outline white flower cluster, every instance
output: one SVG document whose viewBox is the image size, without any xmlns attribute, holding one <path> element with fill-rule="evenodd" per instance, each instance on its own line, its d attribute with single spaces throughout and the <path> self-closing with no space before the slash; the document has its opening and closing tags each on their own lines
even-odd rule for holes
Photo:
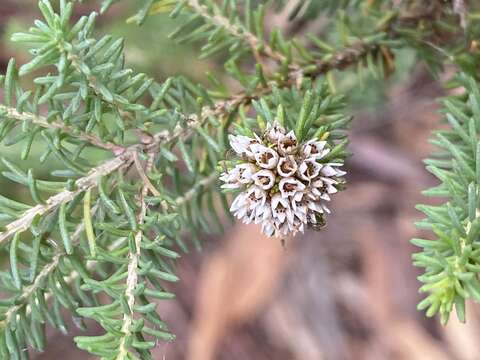
<svg viewBox="0 0 480 360">
<path fill-rule="evenodd" d="M 306 225 L 314 225 L 318 223 L 318 217 L 330 212 L 324 202 L 330 200 L 330 195 L 338 191 L 336 186 L 340 182 L 339 178 L 346 173 L 338 168 L 343 164 L 337 163 L 322 163 L 321 161 L 330 151 L 326 146 L 326 141 L 311 140 L 299 145 L 293 131 L 287 132 L 277 121 L 269 125 L 261 138 L 256 135 L 252 138 L 241 135 L 230 135 L 229 139 L 232 148 L 243 160 L 232 169 L 222 174 L 220 178 L 224 183 L 222 187 L 228 189 L 241 189 L 242 191 L 233 201 L 230 210 L 238 219 L 242 219 L 244 223 L 251 223 L 262 224 L 262 231 L 268 236 L 279 236 L 294 235 L 298 232 L 303 232 Z"/>
</svg>

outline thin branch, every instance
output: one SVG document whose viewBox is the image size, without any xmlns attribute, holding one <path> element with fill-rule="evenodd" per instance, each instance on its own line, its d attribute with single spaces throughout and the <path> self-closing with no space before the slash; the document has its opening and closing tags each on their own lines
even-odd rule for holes
<svg viewBox="0 0 480 360">
<path fill-rule="evenodd" d="M 253 100 L 271 92 L 275 83 L 272 82 L 250 94 L 243 92 L 236 94 L 225 100 L 219 101 L 212 107 L 208 106 L 203 107 L 200 116 L 191 113 L 186 119 L 186 127 L 178 124 L 173 131 L 165 130 L 153 135 L 153 141 L 148 144 L 136 144 L 126 148 L 122 148 L 123 153 L 91 170 L 90 174 L 76 181 L 76 191 L 65 190 L 47 200 L 45 205 L 40 204 L 26 211 L 20 218 L 6 226 L 6 230 L 0 233 L 0 244 L 16 233 L 27 230 L 35 218 L 53 210 L 65 202 L 69 202 L 77 195 L 90 188 L 97 186 L 100 178 L 113 172 L 123 166 L 133 161 L 134 153 L 140 150 L 149 151 L 158 147 L 174 141 L 180 138 L 188 138 L 196 128 L 204 125 L 210 117 L 222 118 L 235 111 L 242 105 L 247 105 Z M 328 61 L 324 62 L 311 76 L 316 76 L 336 68 L 344 68 L 358 61 L 369 49 L 365 48 L 360 52 L 355 46 L 340 51 Z M 298 74 L 292 72 L 282 85 L 290 85 L 296 83 Z M 345 57 L 347 53 L 351 54 Z"/>
<path fill-rule="evenodd" d="M 16 304 L 11 307 L 7 310 L 5 314 L 5 318 L 0 324 L 4 325 L 9 323 L 14 315 L 25 305 L 29 306 L 26 300 L 27 300 L 42 286 L 43 280 L 47 278 L 58 266 L 62 257 L 66 255 L 66 253 L 63 249 L 57 252 L 52 258 L 51 262 L 44 266 L 37 276 L 32 284 L 24 288 L 22 293 L 16 300 Z M 77 227 L 72 235 L 72 244 L 77 244 L 83 231 L 84 227 L 84 223 L 82 221 Z M 92 208 L 92 213 L 96 212 L 96 207 Z"/>
<path fill-rule="evenodd" d="M 138 173 L 143 183 L 154 196 L 161 196 L 160 192 L 159 192 L 151 182 L 142 166 L 138 155 L 138 151 L 133 154 L 134 163 Z M 150 162 L 150 159 L 153 159 L 153 157 L 149 155 L 148 162 Z"/>
<path fill-rule="evenodd" d="M 73 44 L 67 44 L 70 46 L 65 46 L 65 43 L 59 42 L 58 47 L 61 52 L 66 55 L 67 59 L 71 62 L 71 64 L 75 69 L 77 73 L 82 75 L 86 80 L 88 85 L 95 93 L 99 97 L 105 102 L 110 104 L 118 109 L 120 114 L 123 116 L 133 120 L 135 117 L 134 112 L 130 110 L 125 110 L 126 105 L 125 102 L 117 100 L 113 94 L 111 97 L 111 99 L 106 96 L 99 86 L 100 80 L 91 72 L 87 72 L 84 70 L 90 68 L 86 62 L 76 53 L 74 52 L 74 48 Z M 108 92 L 111 90 L 107 88 Z"/>
<path fill-rule="evenodd" d="M 138 144 L 122 149 L 123 153 L 92 170 L 88 176 L 78 179 L 76 183 L 77 187 L 75 191 L 66 190 L 49 199 L 45 205 L 38 205 L 27 211 L 17 220 L 7 225 L 5 231 L 0 234 L 0 244 L 13 234 L 27 230 L 36 216 L 45 214 L 65 202 L 71 201 L 75 196 L 88 189 L 97 185 L 99 178 L 113 172 L 128 162 L 133 161 L 133 154 L 142 148 L 148 151 L 163 144 L 169 143 L 179 138 L 186 138 L 197 128 L 204 125 L 210 116 L 222 118 L 235 111 L 242 105 L 247 105 L 254 99 L 271 92 L 276 82 L 272 82 L 252 93 L 243 92 L 236 94 L 225 100 L 219 101 L 212 107 L 208 106 L 203 107 L 200 116 L 192 114 L 187 117 L 185 128 L 178 124 L 172 132 L 168 130 L 162 131 L 153 136 L 153 141 L 149 144 Z M 379 45 L 371 44 L 358 44 L 341 50 L 334 54 L 329 60 L 319 61 L 315 70 L 305 74 L 303 69 L 291 71 L 281 85 L 294 85 L 302 76 L 315 77 L 335 69 L 343 69 L 358 62 L 370 52 L 376 49 Z"/>
<path fill-rule="evenodd" d="M 5 231 L 0 233 L 0 244 L 6 241 L 12 235 L 23 232 L 29 229 L 32 223 L 36 218 L 52 211 L 62 204 L 73 200 L 76 196 L 89 189 L 97 186 L 101 178 L 132 162 L 133 160 L 133 152 L 137 150 L 137 146 L 132 146 L 122 154 L 105 162 L 91 170 L 87 176 L 80 178 L 75 182 L 75 190 L 65 190 L 49 198 L 45 204 L 40 204 L 24 212 L 22 216 L 5 227 Z"/>
<path fill-rule="evenodd" d="M 3 327 L 7 324 L 11 322 L 12 318 L 22 307 L 26 305 L 25 301 L 29 299 L 36 291 L 38 289 L 42 286 L 43 280 L 47 278 L 58 266 L 61 258 L 65 254 L 57 253 L 52 259 L 52 261 L 43 268 L 37 275 L 34 282 L 30 285 L 25 288 L 20 296 L 16 301 L 16 304 L 9 308 L 5 314 L 4 320 L 0 322 L 0 327 Z"/>
<path fill-rule="evenodd" d="M 127 272 L 125 295 L 126 300 L 129 308 L 129 312 L 125 313 L 123 318 L 122 333 L 125 335 L 121 338 L 117 359 L 123 359 L 127 357 L 128 351 L 127 338 L 131 331 L 130 329 L 134 321 L 135 290 L 138 284 L 138 266 L 140 261 L 141 251 L 141 245 L 143 234 L 142 226 L 147 210 L 147 204 L 145 200 L 151 185 L 150 181 L 145 182 L 141 190 L 139 202 L 140 204 L 140 210 L 137 216 L 137 218 L 139 229 L 135 235 L 135 251 L 130 251 L 129 256 L 129 262 Z M 149 152 L 145 171 L 142 169 L 143 174 L 150 172 L 153 166 L 155 153 Z"/>
<path fill-rule="evenodd" d="M 0 322 L 1 329 L 11 322 L 13 317 L 22 307 L 26 307 L 25 311 L 28 315 L 31 311 L 31 307 L 27 300 L 39 289 L 43 287 L 43 280 L 45 279 L 58 268 L 60 261 L 63 256 L 68 256 L 64 250 L 62 249 L 53 256 L 52 261 L 43 267 L 32 284 L 24 288 L 22 294 L 16 299 L 16 304 L 11 306 L 5 313 L 5 319 Z M 74 245 L 78 244 L 80 237 L 84 230 L 84 224 L 80 223 L 72 236 L 72 242 Z M 78 271 L 73 270 L 69 275 L 64 277 L 67 284 L 71 284 L 79 275 Z M 125 238 L 119 238 L 108 247 L 108 251 L 114 251 L 121 244 L 125 241 Z M 94 269 L 97 263 L 95 260 L 87 263 L 86 270 L 90 270 Z M 50 291 L 45 294 L 45 300 L 47 300 L 53 296 L 53 293 Z M 92 208 L 92 213 L 96 212 L 97 207 L 96 206 Z"/>
<path fill-rule="evenodd" d="M 61 258 L 67 255 L 65 251 L 61 249 L 53 256 L 51 261 L 42 268 L 32 284 L 24 288 L 22 294 L 16 299 L 16 304 L 11 306 L 5 313 L 5 319 L 0 322 L 0 327 L 3 327 L 12 321 L 12 318 L 22 307 L 26 306 L 26 311 L 28 314 L 31 310 L 27 300 L 40 288 L 43 286 L 43 280 L 45 279 L 58 268 Z M 181 206 L 192 199 L 198 190 L 210 186 L 217 178 L 217 174 L 213 173 L 196 184 L 182 196 L 176 199 L 177 206 Z M 78 244 L 80 238 L 84 230 L 84 223 L 80 222 L 71 237 L 72 243 L 74 245 Z M 75 280 L 79 274 L 75 270 L 66 277 L 66 283 L 69 284 Z M 109 251 L 116 249 L 120 243 L 124 242 L 124 238 L 120 238 L 109 246 Z M 95 266 L 97 261 L 92 261 L 87 264 L 87 269 L 92 270 Z M 153 157 L 149 156 L 146 167 L 151 167 L 153 163 Z M 52 296 L 51 291 L 45 294 L 46 300 Z M 92 215 L 97 211 L 97 206 L 92 207 Z M 138 238 L 135 238 L 136 246 Z M 138 259 L 137 264 L 138 267 Z"/>
<path fill-rule="evenodd" d="M 213 7 L 213 13 L 210 12 L 207 6 L 203 5 L 197 0 L 188 0 L 188 5 L 197 13 L 215 25 L 223 28 L 235 37 L 244 40 L 252 49 L 255 55 L 261 52 L 269 58 L 281 63 L 285 62 L 287 59 L 284 55 L 272 49 L 269 45 L 265 43 L 263 39 L 260 39 L 243 26 L 240 24 L 234 24 L 229 19 L 222 15 L 216 6 Z M 261 63 L 260 59 L 256 59 Z"/>
<path fill-rule="evenodd" d="M 358 42 L 350 46 L 336 52 L 327 60 L 316 60 L 314 63 L 315 67 L 312 71 L 307 71 L 304 69 L 293 70 L 289 73 L 290 81 L 295 81 L 304 77 L 309 77 L 314 78 L 334 70 L 342 70 L 356 64 L 363 59 L 370 53 L 377 51 L 381 47 L 377 44 L 367 44 L 362 42 Z"/>
<path fill-rule="evenodd" d="M 5 117 L 24 122 L 30 122 L 35 125 L 48 129 L 56 129 L 71 136 L 85 141 L 95 146 L 103 149 L 110 150 L 115 153 L 118 153 L 122 151 L 123 147 L 109 142 L 105 142 L 93 134 L 84 132 L 70 126 L 65 125 L 62 121 L 54 121 L 48 122 L 46 118 L 43 116 L 27 112 L 19 112 L 17 109 L 3 105 L 0 105 L 0 114 Z"/>
<path fill-rule="evenodd" d="M 122 148 L 122 153 L 115 157 L 92 169 L 88 175 L 78 179 L 75 183 L 75 190 L 65 190 L 49 198 L 45 204 L 39 204 L 23 213 L 21 217 L 5 226 L 5 230 L 0 233 L 0 244 L 4 242 L 14 234 L 26 231 L 30 226 L 36 217 L 41 216 L 52 211 L 64 203 L 73 200 L 74 197 L 89 189 L 97 186 L 100 179 L 104 176 L 112 173 L 118 169 L 129 164 L 134 161 L 134 157 L 137 152 L 144 149 L 149 152 L 163 144 L 169 143 L 181 137 L 188 136 L 192 130 L 201 125 L 207 120 L 209 116 L 220 116 L 226 113 L 231 109 L 236 108 L 245 97 L 237 98 L 234 97 L 230 100 L 221 102 L 214 108 L 204 107 L 200 119 L 195 115 L 189 115 L 186 128 L 179 125 L 176 126 L 173 133 L 167 130 L 159 132 L 153 136 L 153 141 L 148 144 L 136 144 L 126 148 Z"/>
</svg>

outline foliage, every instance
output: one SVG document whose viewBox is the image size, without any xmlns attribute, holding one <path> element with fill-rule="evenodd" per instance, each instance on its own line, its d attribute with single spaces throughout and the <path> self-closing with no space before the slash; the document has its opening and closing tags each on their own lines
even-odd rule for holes
<svg viewBox="0 0 480 360">
<path fill-rule="evenodd" d="M 474 79 L 463 74 L 457 78 L 456 85 L 465 89 L 464 93 L 444 99 L 444 115 L 450 127 L 446 130 L 438 130 L 432 142 L 440 149 L 430 159 L 426 160 L 427 169 L 441 181 L 439 185 L 424 192 L 428 196 L 448 198 L 448 202 L 435 206 L 419 205 L 418 209 L 427 215 L 426 219 L 417 224 L 420 228 L 432 231 L 436 235 L 436 240 L 412 239 L 414 244 L 423 248 L 422 252 L 413 255 L 415 265 L 426 268 L 426 272 L 419 279 L 426 284 L 419 290 L 430 293 L 419 305 L 420 310 L 428 308 L 427 315 L 432 316 L 440 312 L 442 322 L 446 323 L 454 306 L 459 320 L 465 321 L 465 300 L 469 298 L 480 301 L 480 283 L 476 274 L 479 269 L 479 259 L 478 238 L 480 233 L 479 202 L 480 156 L 480 145 L 478 141 L 478 132 L 480 128 L 480 91 Z"/>
<path fill-rule="evenodd" d="M 240 91 L 232 93 L 221 80 L 209 75 L 210 86 L 198 85 L 181 75 L 159 82 L 126 66 L 124 42 L 109 35 L 95 35 L 96 12 L 72 22 L 75 3 L 62 0 L 55 6 L 47 0 L 38 1 L 42 17 L 27 32 L 17 33 L 11 39 L 28 47 L 31 59 L 18 68 L 13 58 L 2 81 L 5 96 L 0 107 L 0 140 L 3 146 L 16 145 L 22 149 L 17 162 L 3 158 L 3 177 L 25 189 L 26 197 L 16 200 L 3 193 L 0 197 L 0 245 L 9 258 L 8 268 L 0 272 L 2 292 L 9 295 L 0 300 L 0 357 L 27 359 L 29 349 L 44 350 L 46 324 L 65 332 L 64 311 L 70 313 L 78 327 L 85 328 L 84 319 L 94 319 L 106 331 L 100 336 L 76 336 L 76 346 L 105 359 L 147 359 L 158 341 L 171 341 L 174 337 L 155 309 L 158 301 L 175 298 L 168 284 L 176 281 L 175 260 L 192 246 L 183 240 L 187 231 L 195 247 L 201 248 L 200 234 L 222 230 L 230 196 L 217 189 L 217 178 L 229 156 L 228 134 L 234 133 L 248 134 L 279 116 L 293 129 L 300 129 L 300 138 L 328 138 L 333 160 L 347 157 L 345 102 L 337 83 L 348 69 L 357 73 L 357 80 L 389 77 L 396 69 L 395 53 L 400 49 L 412 49 L 437 75 L 446 63 L 455 63 L 464 74 L 457 77 L 457 84 L 467 89 L 469 93 L 445 99 L 445 111 L 452 128 L 438 133 L 436 144 L 444 149 L 439 158 L 427 161 L 428 167 L 443 183 L 427 194 L 451 198 L 449 203 L 436 207 L 420 207 L 429 218 L 420 225 L 435 232 L 437 240 L 413 240 L 425 250 L 414 256 L 416 264 L 426 268 L 424 291 L 430 294 L 420 307 L 429 307 L 428 315 L 440 312 L 445 322 L 455 302 L 460 319 L 464 318 L 464 300 L 469 297 L 480 300 L 477 272 L 478 196 L 478 130 L 480 94 L 476 84 L 479 50 L 474 40 L 479 31 L 474 8 L 467 14 L 457 1 L 404 1 L 397 6 L 383 0 L 323 1 L 276 2 L 193 0 L 146 0 L 127 21 L 139 24 L 156 19 L 154 15 L 167 11 L 180 25 L 170 34 L 174 42 L 200 44 L 200 58 L 213 57 L 225 64 L 225 73 L 232 78 Z M 269 13 L 287 11 L 289 34 L 267 24 Z M 28 162 L 33 150 L 41 152 L 40 164 L 55 163 L 55 170 L 41 179 L 39 164 Z M 325 23 L 320 32 L 306 36 L 297 29 L 314 20 Z M 118 0 L 102 0 L 99 12 L 107 12 Z"/>
</svg>

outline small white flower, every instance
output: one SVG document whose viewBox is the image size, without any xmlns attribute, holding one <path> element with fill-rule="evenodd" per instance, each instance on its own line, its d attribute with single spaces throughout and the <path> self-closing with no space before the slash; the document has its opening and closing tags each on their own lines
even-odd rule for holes
<svg viewBox="0 0 480 360">
<path fill-rule="evenodd" d="M 325 177 L 322 177 L 320 178 L 323 183 L 322 189 L 327 193 L 329 194 L 333 194 L 338 192 L 337 188 L 334 185 L 338 184 L 336 183 L 338 182 L 333 179 Z"/>
<path fill-rule="evenodd" d="M 329 149 L 325 149 L 326 143 L 326 141 L 323 141 L 311 140 L 304 144 L 302 148 L 302 152 L 305 158 L 312 158 L 317 159 L 317 160 L 322 158 L 330 152 L 330 150 Z"/>
<path fill-rule="evenodd" d="M 257 169 L 253 164 L 247 163 L 242 163 L 244 164 L 235 165 L 237 166 L 233 169 L 237 172 L 238 180 L 239 182 L 243 184 L 248 184 L 252 182 L 253 180 L 252 178 L 254 173 L 258 170 Z"/>
<path fill-rule="evenodd" d="M 291 235 L 295 235 L 299 232 L 303 233 L 304 231 L 304 226 L 305 222 L 298 220 L 300 219 L 295 218 L 294 222 L 291 224 L 289 224 L 289 231 L 293 234 Z"/>
<path fill-rule="evenodd" d="M 246 193 L 248 202 L 249 202 L 249 209 L 254 209 L 265 204 L 266 200 L 266 193 L 260 188 L 256 186 L 253 186 L 248 189 Z"/>
<path fill-rule="evenodd" d="M 277 171 L 280 176 L 285 177 L 290 177 L 294 175 L 298 168 L 297 164 L 293 156 L 289 156 L 280 158 L 277 165 Z"/>
<path fill-rule="evenodd" d="M 276 229 L 275 236 L 279 237 L 280 236 L 284 236 L 288 235 L 291 231 L 291 227 L 288 222 L 283 222 L 275 221 L 275 225 Z M 292 234 L 293 236 L 293 231 Z"/>
<path fill-rule="evenodd" d="M 304 161 L 303 161 L 298 168 L 298 173 L 301 179 L 305 180 L 306 181 L 310 181 L 317 177 L 320 173 L 321 168 L 322 170 L 322 165 L 317 162 L 313 159 L 308 159 Z"/>
<path fill-rule="evenodd" d="M 281 136 L 285 134 L 285 129 L 277 122 L 279 121 L 274 121 L 273 124 L 269 123 L 268 125 L 265 133 L 267 138 L 273 143 L 275 143 L 279 140 L 280 136 Z"/>
<path fill-rule="evenodd" d="M 274 186 L 275 182 L 275 178 L 276 178 L 275 174 L 271 171 L 269 170 L 263 169 L 254 174 L 253 174 L 252 178 L 255 184 L 264 190 L 268 190 Z"/>
<path fill-rule="evenodd" d="M 265 146 L 258 144 L 252 144 L 251 148 L 254 154 L 256 162 L 261 168 L 268 169 L 274 169 L 278 162 L 279 157 L 277 152 L 274 150 Z"/>
<path fill-rule="evenodd" d="M 266 193 L 261 189 L 255 186 L 251 186 L 247 191 L 241 193 L 236 197 L 231 206 L 230 210 L 238 219 L 242 219 L 244 223 L 248 224 L 256 220 L 264 211 L 266 200 Z"/>
<path fill-rule="evenodd" d="M 288 200 L 280 195 L 281 194 L 277 194 L 272 197 L 271 202 L 272 215 L 275 221 L 279 224 L 283 223 L 289 218 L 293 223 L 293 215 L 290 208 L 290 204 Z"/>
<path fill-rule="evenodd" d="M 321 177 L 321 178 L 313 182 L 309 188 L 309 199 L 316 200 L 321 199 L 326 201 L 330 201 L 330 197 L 329 194 L 333 194 L 339 191 L 337 189 L 334 185 L 338 182 L 329 178 Z"/>
<path fill-rule="evenodd" d="M 306 205 L 308 209 L 315 212 L 322 213 L 324 212 L 324 210 L 320 202 L 318 202 L 310 200 L 306 200 Z"/>
<path fill-rule="evenodd" d="M 330 196 L 338 191 L 337 187 L 345 173 L 340 168 L 342 163 L 334 163 L 318 162 L 330 151 L 325 141 L 312 140 L 302 144 L 298 143 L 293 130 L 285 135 L 285 129 L 276 121 L 268 126 L 261 138 L 255 134 L 253 138 L 241 135 L 229 137 L 232 147 L 236 153 L 240 155 L 242 162 L 229 171 L 222 174 L 220 179 L 223 183 L 222 188 L 242 190 L 233 201 L 230 209 L 234 216 L 246 223 L 261 224 L 262 230 L 267 236 L 283 236 L 294 235 L 299 232 L 303 232 L 307 225 L 323 223 L 323 215 L 330 212 L 325 204 L 330 200 Z"/>
<path fill-rule="evenodd" d="M 231 170 L 230 172 L 226 172 L 222 173 L 219 179 L 224 183 L 221 187 L 221 188 L 228 189 L 232 189 L 239 188 L 240 186 L 235 175 Z"/>
<path fill-rule="evenodd" d="M 270 237 L 274 235 L 275 231 L 275 227 L 273 222 L 272 221 L 262 222 L 262 232 L 266 235 Z"/>
<path fill-rule="evenodd" d="M 280 137 L 278 141 L 278 151 L 280 154 L 284 156 L 292 154 L 297 150 L 297 140 L 295 135 L 293 131 L 290 131 L 288 134 L 280 136 Z"/>
<path fill-rule="evenodd" d="M 252 175 L 258 170 L 253 164 L 247 163 L 237 164 L 231 171 L 222 174 L 220 178 L 224 183 L 221 188 L 231 189 L 238 188 L 249 183 L 253 182 Z"/>
<path fill-rule="evenodd" d="M 247 209 L 247 201 L 248 195 L 244 192 L 239 193 L 232 203 L 230 210 L 233 214 L 233 215 L 239 219 L 241 219 L 245 216 Z"/>
<path fill-rule="evenodd" d="M 279 184 L 279 187 L 282 197 L 286 198 L 290 196 L 294 196 L 299 192 L 303 191 L 306 187 L 305 185 L 298 180 L 294 178 L 282 178 L 282 179 Z"/>
<path fill-rule="evenodd" d="M 292 205 L 292 210 L 295 214 L 299 214 L 306 215 L 308 209 L 306 205 L 306 201 L 304 199 L 303 193 L 299 192 L 293 197 L 291 201 Z"/>
<path fill-rule="evenodd" d="M 255 224 L 258 224 L 272 221 L 272 215 L 270 203 L 269 202 L 257 207 L 256 212 L 255 220 Z"/>
<path fill-rule="evenodd" d="M 344 164 L 336 163 L 329 163 L 324 165 L 321 171 L 322 176 L 331 177 L 339 177 L 343 176 L 347 173 L 346 172 L 336 168 L 341 166 Z"/>
<path fill-rule="evenodd" d="M 230 144 L 232 148 L 238 155 L 248 157 L 246 158 L 253 159 L 254 157 L 253 153 L 251 149 L 251 145 L 259 143 L 258 142 L 258 140 L 253 139 L 249 137 L 242 135 L 229 135 L 229 138 Z"/>
</svg>

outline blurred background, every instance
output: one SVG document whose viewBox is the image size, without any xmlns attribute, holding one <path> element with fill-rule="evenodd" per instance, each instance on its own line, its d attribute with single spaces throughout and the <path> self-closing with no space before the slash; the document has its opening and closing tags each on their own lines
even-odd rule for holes
<svg viewBox="0 0 480 360">
<path fill-rule="evenodd" d="M 432 149 L 428 143 L 431 129 L 441 121 L 435 98 L 442 96 L 441 81 L 433 79 L 428 70 L 407 51 L 396 52 L 396 73 L 386 80 L 367 77 L 360 85 L 354 74 L 336 74 L 340 90 L 348 93 L 350 110 L 355 117 L 351 133 L 351 150 L 354 154 L 348 162 L 348 190 L 335 196 L 327 228 L 320 231 L 310 231 L 282 245 L 279 241 L 263 237 L 255 226 L 232 225 L 223 236 L 204 236 L 204 250 L 183 255 L 178 267 L 181 280 L 172 290 L 177 294 L 177 301 L 162 302 L 158 309 L 177 336 L 177 342 L 159 345 L 155 352 L 155 359 L 186 360 L 339 360 L 348 359 L 441 360 L 446 359 L 469 360 L 480 359 L 480 309 L 470 304 L 467 324 L 459 324 L 454 315 L 446 327 L 442 327 L 437 319 L 428 319 L 415 308 L 422 296 L 417 293 L 419 271 L 411 266 L 410 255 L 417 250 L 408 242 L 413 237 L 429 236 L 415 229 L 413 223 L 422 216 L 414 207 L 418 202 L 429 202 L 419 192 L 435 184 L 435 180 L 424 169 L 422 161 Z M 233 90 L 236 86 L 223 76 L 221 57 L 198 61 L 195 46 L 174 44 L 166 37 L 175 25 L 166 15 L 151 17 L 141 28 L 124 20 L 133 13 L 126 2 L 117 5 L 99 19 L 98 31 L 125 37 L 128 65 L 161 80 L 169 76 L 183 74 L 199 82 L 204 81 L 207 70 L 220 75 Z M 15 56 L 20 64 L 28 60 L 28 54 L 21 48 L 8 41 L 11 33 L 28 27 L 37 14 L 36 0 L 0 0 L 0 68 L 3 73 L 8 59 Z M 34 355 L 34 359 L 89 359 L 88 355 L 76 349 L 71 339 L 78 331 L 71 322 L 71 333 L 66 337 L 50 329 L 48 350 L 44 353 Z M 298 26 L 290 29 L 284 13 L 268 15 L 268 26 L 283 26 L 286 32 L 322 31 L 321 19 L 308 24 L 308 30 Z M 78 5 L 75 16 L 88 13 L 98 5 L 95 0 Z M 13 147 L 0 147 L 0 154 L 18 162 L 18 151 Z M 19 189 L 0 179 L 0 186 L 6 186 L 12 195 Z M 48 178 L 50 169 L 44 166 L 36 176 Z M 91 333 L 102 331 L 92 325 Z"/>
</svg>

